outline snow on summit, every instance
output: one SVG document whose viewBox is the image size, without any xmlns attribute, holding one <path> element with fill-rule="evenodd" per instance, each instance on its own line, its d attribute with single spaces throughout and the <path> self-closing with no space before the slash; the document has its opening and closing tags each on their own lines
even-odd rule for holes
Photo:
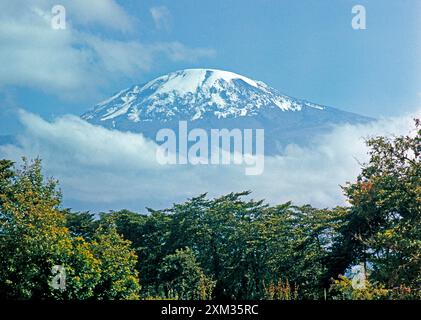
<svg viewBox="0 0 421 320">
<path fill-rule="evenodd" d="M 144 88 L 150 88 L 157 84 L 157 93 L 169 93 L 174 91 L 181 95 L 185 95 L 189 93 L 194 93 L 200 90 L 208 90 L 213 87 L 218 86 L 218 82 L 222 81 L 228 83 L 235 79 L 238 79 L 256 88 L 259 87 L 255 81 L 245 77 L 231 72 L 211 69 L 187 69 L 165 75 L 160 77 L 148 83 Z"/>
<path fill-rule="evenodd" d="M 162 128 L 178 130 L 179 121 L 188 121 L 190 127 L 202 128 L 206 130 L 214 128 L 235 128 L 254 129 L 263 128 L 265 132 L 265 154 L 279 154 L 283 147 L 291 143 L 302 144 L 311 143 L 311 139 L 332 129 L 332 125 L 343 123 L 358 123 L 371 121 L 365 117 L 333 108 L 286 96 L 266 84 L 232 72 L 210 69 L 186 69 L 163 75 L 143 85 L 135 85 L 119 92 L 95 106 L 81 117 L 91 123 L 109 128 L 140 133 L 149 139 L 155 139 L 157 132 Z"/>
<path fill-rule="evenodd" d="M 136 122 L 157 120 L 163 122 L 175 119 L 189 120 L 193 121 L 209 116 L 220 118 L 239 117 L 254 115 L 262 108 L 278 108 L 284 111 L 298 111 L 305 107 L 324 109 L 320 106 L 297 100 L 281 94 L 261 81 L 256 81 L 232 72 L 212 69 L 187 69 L 170 73 L 159 77 L 143 85 L 137 85 L 121 91 L 112 97 L 96 105 L 94 109 L 83 115 L 83 119 L 102 121 L 115 120 L 122 117 L 129 121 Z"/>
</svg>

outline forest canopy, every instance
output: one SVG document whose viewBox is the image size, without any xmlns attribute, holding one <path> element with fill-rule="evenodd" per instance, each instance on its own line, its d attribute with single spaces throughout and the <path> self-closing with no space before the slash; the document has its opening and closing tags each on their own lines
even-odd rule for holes
<svg viewBox="0 0 421 320">
<path fill-rule="evenodd" d="M 25 161 L 21 167 L 8 160 L 0 160 L 0 298 L 9 299 L 284 299 L 421 299 L 421 129 L 420 122 L 416 120 L 414 129 L 408 136 L 371 138 L 366 142 L 370 149 L 370 160 L 362 166 L 360 174 L 355 182 L 344 183 L 343 190 L 350 206 L 318 209 L 308 205 L 297 206 L 289 202 L 271 206 L 260 200 L 253 199 L 249 191 L 229 194 L 213 199 L 203 194 L 163 210 L 148 209 L 142 213 L 123 210 L 100 213 L 78 212 L 63 208 L 57 180 L 45 179 L 42 173 L 41 160 Z M 65 287 L 53 286 L 55 265 L 65 269 Z M 355 269 L 359 274 L 359 283 L 355 282 Z"/>
</svg>

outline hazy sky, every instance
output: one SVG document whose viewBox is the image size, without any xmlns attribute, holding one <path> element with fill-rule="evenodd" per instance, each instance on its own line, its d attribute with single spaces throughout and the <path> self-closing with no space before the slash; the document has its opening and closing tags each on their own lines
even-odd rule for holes
<svg viewBox="0 0 421 320">
<path fill-rule="evenodd" d="M 78 0 L 61 2 L 66 10 L 66 30 L 53 30 L 50 25 L 51 9 L 56 1 L 0 1 L 0 134 L 15 131 L 14 112 L 18 107 L 34 112 L 48 119 L 67 113 L 79 115 L 96 103 L 117 91 L 135 83 L 142 83 L 160 75 L 179 69 L 195 67 L 208 67 L 232 71 L 267 83 L 285 94 L 375 117 L 394 116 L 415 110 L 421 103 L 421 18 L 421 0 L 361 0 L 357 1 L 305 0 L 224 0 L 202 1 L 187 0 L 151 1 L 124 1 L 98 0 L 86 2 Z M 357 3 L 366 7 L 367 30 L 355 30 L 351 28 L 352 8 Z"/>
</svg>

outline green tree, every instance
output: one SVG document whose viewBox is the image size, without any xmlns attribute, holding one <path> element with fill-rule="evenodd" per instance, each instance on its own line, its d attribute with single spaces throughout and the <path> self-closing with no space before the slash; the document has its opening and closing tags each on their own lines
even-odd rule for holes
<svg viewBox="0 0 421 320">
<path fill-rule="evenodd" d="M 65 209 L 63 212 L 65 216 L 66 220 L 66 225 L 70 232 L 73 237 L 81 237 L 87 240 L 91 240 L 96 231 L 99 226 L 99 221 L 95 219 L 94 213 L 86 212 L 73 212 L 69 209 Z"/>
<path fill-rule="evenodd" d="M 159 274 L 160 282 L 167 298 L 173 298 L 187 300 L 196 300 L 211 299 L 213 290 L 215 283 L 208 277 L 204 273 L 197 261 L 194 254 L 190 248 L 176 250 L 175 254 L 170 254 L 164 258 L 159 269 Z"/>
<path fill-rule="evenodd" d="M 109 300 L 116 299 L 138 299 L 140 287 L 138 277 L 138 271 L 136 270 L 137 258 L 135 251 L 131 247 L 131 242 L 119 235 L 115 226 L 111 219 L 106 219 L 95 233 L 92 245 L 94 255 L 100 262 L 101 274 L 99 282 L 95 288 L 95 297 L 99 299 L 105 299 Z"/>
<path fill-rule="evenodd" d="M 0 287 L 1 295 L 10 298 L 17 298 L 50 297 L 54 295 L 49 283 L 52 267 L 63 263 L 65 256 L 71 254 L 72 243 L 67 230 L 64 217 L 57 209 L 60 202 L 60 195 L 56 190 L 56 181 L 50 180 L 44 183 L 39 159 L 32 163 L 25 162 L 22 169 L 17 172 L 13 171 L 12 163 L 2 161 L 2 179 L 0 193 L 1 200 L 0 215 Z"/>
<path fill-rule="evenodd" d="M 326 278 L 334 278 L 343 273 L 350 264 L 363 262 L 371 269 L 370 276 L 373 281 L 384 284 L 386 288 L 395 288 L 403 286 L 413 290 L 412 295 L 417 296 L 421 287 L 421 166 L 420 162 L 421 146 L 421 133 L 420 122 L 416 121 L 415 129 L 410 135 L 394 137 L 378 137 L 367 140 L 367 144 L 370 148 L 370 159 L 368 163 L 363 165 L 362 171 L 356 182 L 347 184 L 344 190 L 351 204 L 347 221 L 341 232 L 342 236 L 336 244 L 331 256 L 329 271 Z"/>
<path fill-rule="evenodd" d="M 66 214 L 59 208 L 61 196 L 57 189 L 57 182 L 53 180 L 45 180 L 42 174 L 40 159 L 30 163 L 25 160 L 21 170 L 15 170 L 11 161 L 0 160 L 0 297 L 12 299 L 60 299 L 117 298 L 137 297 L 134 293 L 137 289 L 137 273 L 126 263 L 120 263 L 120 259 L 113 257 L 124 254 L 127 261 L 137 261 L 128 243 L 112 232 L 105 233 L 97 232 L 95 240 L 91 242 L 78 235 L 71 233 L 67 227 Z M 52 286 L 53 275 L 52 270 L 55 265 L 65 269 L 66 279 L 65 288 L 56 288 Z M 119 276 L 105 277 L 106 273 Z"/>
</svg>

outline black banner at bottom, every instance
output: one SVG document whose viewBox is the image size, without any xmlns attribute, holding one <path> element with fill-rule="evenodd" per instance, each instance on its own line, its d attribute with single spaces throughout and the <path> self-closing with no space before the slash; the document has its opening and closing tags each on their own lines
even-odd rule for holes
<svg viewBox="0 0 421 320">
<path fill-rule="evenodd" d="M 38 301 L 0 301 L 0 312 L 9 311 L 12 315 L 16 316 L 22 313 L 32 316 L 36 315 L 58 319 L 62 317 L 82 318 L 86 315 L 96 316 L 95 318 L 104 316 L 109 317 L 115 316 L 122 320 L 126 317 L 132 319 L 247 319 L 279 319 L 308 315 L 336 319 L 346 316 L 378 316 L 383 313 L 392 316 L 400 317 L 406 314 L 416 314 L 414 309 L 420 309 L 421 301 L 202 301 L 146 300 L 144 301 L 72 301 L 68 302 Z"/>
</svg>

